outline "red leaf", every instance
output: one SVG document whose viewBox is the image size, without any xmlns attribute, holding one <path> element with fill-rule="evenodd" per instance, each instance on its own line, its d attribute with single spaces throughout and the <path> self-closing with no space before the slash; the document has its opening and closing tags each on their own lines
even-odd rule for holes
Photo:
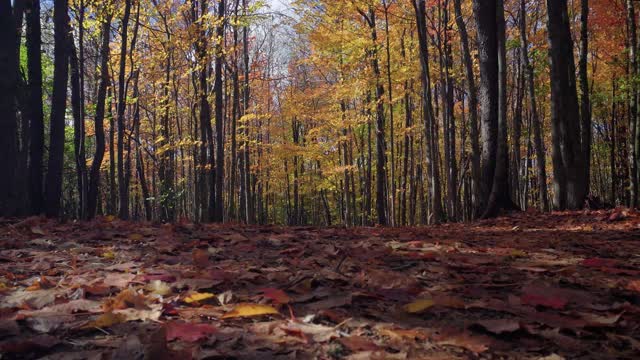
<svg viewBox="0 0 640 360">
<path fill-rule="evenodd" d="M 568 301 L 564 299 L 555 298 L 537 294 L 526 294 L 521 297 L 522 303 L 535 306 L 540 305 L 548 307 L 559 310 L 565 307 Z"/>
<path fill-rule="evenodd" d="M 291 300 L 289 296 L 282 290 L 274 288 L 264 288 L 259 290 L 263 293 L 264 297 L 269 299 L 279 304 L 286 304 L 290 302 Z"/>
<path fill-rule="evenodd" d="M 207 324 L 197 323 L 170 322 L 166 324 L 166 340 L 171 341 L 177 339 L 189 342 L 195 342 L 217 332 L 217 328 Z"/>
<path fill-rule="evenodd" d="M 618 263 L 617 261 L 612 259 L 594 258 L 590 258 L 582 261 L 582 265 L 588 267 L 615 267 Z"/>
</svg>

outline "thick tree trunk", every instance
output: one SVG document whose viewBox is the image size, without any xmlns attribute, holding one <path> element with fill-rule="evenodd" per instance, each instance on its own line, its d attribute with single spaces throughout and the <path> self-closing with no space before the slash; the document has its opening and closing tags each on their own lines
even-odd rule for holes
<svg viewBox="0 0 640 360">
<path fill-rule="evenodd" d="M 558 209 L 578 209 L 583 207 L 586 196 L 586 180 L 584 176 L 584 157 L 580 137 L 575 136 L 580 133 L 580 117 L 576 86 L 573 44 L 570 29 L 567 5 L 567 0 L 547 0 L 549 51 L 551 66 L 551 103 L 554 176 L 554 206 Z"/>
<path fill-rule="evenodd" d="M 16 95 L 18 86 L 18 58 L 16 48 L 17 41 L 16 24 L 10 0 L 0 0 L 0 115 L 0 163 L 0 169 L 8 173 L 17 167 L 18 146 L 17 141 Z M 18 215 L 18 210 L 20 206 L 17 188 L 18 178 L 14 176 L 9 176 L 0 176 L 0 216 L 11 216 Z"/>
<path fill-rule="evenodd" d="M 487 123 L 491 128 L 486 131 L 487 135 L 492 136 L 498 136 L 495 138 L 495 162 L 492 180 L 486 179 L 487 182 L 491 181 L 491 190 L 485 210 L 484 209 L 483 218 L 496 216 L 501 209 L 510 209 L 515 207 L 510 197 L 509 184 L 509 173 L 508 169 L 509 157 L 508 151 L 507 104 L 507 74 L 505 25 L 503 0 L 497 0 L 495 3 L 495 10 L 494 17 L 497 30 L 495 34 L 496 38 L 498 65 L 498 112 L 497 123 Z M 494 140 L 486 138 L 492 145 Z M 483 6 L 487 6 L 488 2 L 483 2 Z"/>
<path fill-rule="evenodd" d="M 67 38 L 69 29 L 68 22 L 68 0 L 54 0 L 54 73 L 50 125 L 50 132 L 49 155 L 45 189 L 45 212 L 48 217 L 56 217 L 61 215 L 62 189 L 65 131 L 65 118 L 67 94 L 67 85 L 69 69 L 68 44 Z"/>
<path fill-rule="evenodd" d="M 29 0 L 27 3 L 27 16 L 26 39 L 27 52 L 28 84 L 28 99 L 30 127 L 29 170 L 29 182 L 30 208 L 33 215 L 40 214 L 43 210 L 44 197 L 43 196 L 43 170 L 44 136 L 43 101 L 42 78 L 41 41 L 40 6 L 40 1 L 36 0 Z"/>
</svg>

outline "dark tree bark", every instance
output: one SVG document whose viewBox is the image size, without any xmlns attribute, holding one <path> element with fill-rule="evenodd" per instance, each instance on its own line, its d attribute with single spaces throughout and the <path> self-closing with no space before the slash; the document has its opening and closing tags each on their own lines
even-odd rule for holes
<svg viewBox="0 0 640 360">
<path fill-rule="evenodd" d="M 590 179 L 591 146 L 592 138 L 591 109 L 587 66 L 588 64 L 588 53 L 589 49 L 588 32 L 589 4 L 588 0 L 581 0 L 581 28 L 580 51 L 579 67 L 580 89 L 580 104 L 581 126 L 580 132 L 584 167 L 582 176 L 585 182 L 584 187 L 585 195 L 589 195 Z M 634 94 L 635 101 L 637 101 L 637 94 Z"/>
<path fill-rule="evenodd" d="M 551 75 L 551 108 L 553 149 L 552 153 L 554 169 L 554 206 L 558 209 L 578 209 L 583 207 L 587 193 L 584 169 L 584 156 L 580 137 L 575 135 L 580 133 L 580 116 L 576 86 L 573 44 L 570 29 L 567 5 L 567 0 L 547 0 L 549 51 Z"/>
<path fill-rule="evenodd" d="M 126 97 L 125 76 L 128 33 L 128 26 L 131 9 L 131 0 L 125 0 L 125 5 L 124 14 L 122 19 L 121 32 L 121 36 L 118 83 L 117 124 L 117 171 L 118 183 L 119 205 L 119 217 L 125 220 L 129 218 L 129 198 L 127 182 L 125 178 L 124 157 L 124 134 L 125 128 L 124 115 L 126 104 Z"/>
<path fill-rule="evenodd" d="M 50 125 L 50 132 L 49 155 L 45 189 L 45 214 L 50 217 L 60 216 L 61 204 L 65 133 L 65 117 L 67 94 L 67 87 L 69 68 L 68 43 L 67 38 L 69 29 L 68 22 L 68 0 L 54 0 L 54 73 Z"/>
<path fill-rule="evenodd" d="M 627 0 L 627 32 L 628 30 L 627 42 L 629 61 L 629 70 L 628 68 L 630 86 L 629 93 L 630 104 L 629 113 L 630 132 L 629 147 L 629 161 L 630 201 L 629 206 L 634 207 L 638 205 L 638 157 L 634 135 L 638 128 L 638 95 L 637 78 L 638 72 L 637 45 L 637 35 L 635 6 L 633 0 Z M 582 72 L 582 62 L 580 65 Z"/>
<path fill-rule="evenodd" d="M 28 99 L 30 127 L 29 170 L 29 183 L 30 205 L 31 213 L 35 215 L 41 213 L 43 209 L 43 165 L 44 143 L 43 99 L 42 80 L 41 43 L 40 1 L 36 0 L 29 0 L 26 5 L 27 9 L 26 45 L 27 49 L 28 89 Z"/>
<path fill-rule="evenodd" d="M 84 145 L 84 120 L 82 116 L 81 103 L 80 68 L 78 56 L 71 34 L 68 37 L 70 53 L 71 89 L 71 98 L 74 132 L 74 151 L 76 167 L 79 201 L 78 207 L 79 209 L 78 214 L 79 218 L 84 218 L 86 210 L 86 163 Z"/>
<path fill-rule="evenodd" d="M 496 0 L 473 0 L 473 8 L 477 26 L 478 56 L 479 56 L 480 72 L 479 102 L 480 108 L 482 148 L 481 159 L 481 212 L 485 209 L 487 205 L 494 177 L 497 151 L 497 128 L 499 112 L 498 96 L 499 92 L 498 59 L 498 48 L 496 14 Z"/>
<path fill-rule="evenodd" d="M 497 49 L 498 69 L 498 95 L 497 99 L 498 105 L 498 113 L 497 122 L 489 124 L 492 128 L 487 130 L 487 135 L 492 136 L 496 136 L 495 141 L 495 166 L 492 179 L 486 179 L 488 183 L 491 180 L 491 190 L 486 207 L 482 216 L 484 218 L 496 216 L 501 209 L 511 209 L 516 207 L 510 197 L 508 163 L 509 165 L 508 143 L 507 139 L 508 135 L 507 118 L 507 76 L 506 45 L 504 6 L 503 0 L 497 0 L 495 3 L 495 15 L 496 33 L 495 33 Z M 488 2 L 483 2 L 484 7 L 488 5 Z M 493 144 L 495 140 L 492 139 L 488 141 Z"/>
<path fill-rule="evenodd" d="M 91 218 L 95 217 L 97 209 L 100 181 L 100 170 L 105 150 L 104 118 L 105 114 L 105 106 L 107 91 L 107 87 L 109 80 L 108 66 L 111 17 L 107 16 L 103 21 L 101 29 L 102 33 L 102 41 L 100 49 L 100 80 L 96 102 L 95 125 L 95 135 L 96 139 L 95 154 L 91 166 L 88 192 L 87 207 L 87 217 Z"/>
<path fill-rule="evenodd" d="M 526 8 L 525 0 L 520 0 L 520 10 L 521 14 L 520 19 L 521 53 L 526 74 L 527 88 L 528 97 L 529 101 L 530 113 L 533 131 L 535 150 L 537 162 L 536 161 L 537 178 L 539 190 L 539 205 L 542 211 L 550 211 L 548 196 L 546 166 L 546 156 L 541 131 L 541 126 L 538 111 L 537 101 L 535 93 L 535 78 L 533 66 L 530 62 L 528 50 L 528 41 L 526 23 Z"/>
<path fill-rule="evenodd" d="M 426 170 L 429 177 L 429 192 L 431 204 L 431 213 L 432 221 L 437 223 L 443 221 L 443 213 L 441 195 L 439 163 L 437 153 L 437 135 L 435 131 L 435 116 L 433 110 L 431 95 L 430 65 L 428 43 L 428 37 L 426 23 L 426 7 L 425 0 L 413 0 L 412 2 L 416 16 L 420 54 L 421 70 L 422 96 L 422 109 L 424 121 L 426 148 Z"/>
<path fill-rule="evenodd" d="M 481 200 L 480 183 L 481 179 L 480 156 L 480 145 L 478 129 L 478 117 L 477 113 L 478 103 L 478 99 L 474 72 L 473 69 L 473 60 L 471 55 L 467 30 L 462 14 L 460 0 L 454 0 L 454 7 L 457 27 L 459 29 L 462 47 L 465 74 L 465 78 L 469 100 L 469 121 L 471 144 L 471 181 L 472 206 L 474 217 L 478 216 L 480 200 Z"/>
<path fill-rule="evenodd" d="M 222 77 L 224 56 L 223 52 L 224 42 L 224 33 L 226 20 L 225 17 L 225 0 L 219 0 L 217 16 L 220 22 L 216 29 L 216 57 L 214 73 L 215 103 L 216 150 L 215 194 L 216 194 L 212 220 L 215 222 L 223 222 L 224 189 L 224 116 L 223 99 L 224 91 Z"/>
<path fill-rule="evenodd" d="M 10 0 L 0 0 L 0 115 L 0 163 L 0 169 L 6 172 L 5 176 L 0 176 L 0 216 L 17 216 L 20 205 L 17 188 L 18 178 L 14 176 L 8 176 L 17 166 L 18 151 L 17 134 L 16 100 L 15 96 L 18 86 L 18 63 L 16 22 Z"/>
</svg>

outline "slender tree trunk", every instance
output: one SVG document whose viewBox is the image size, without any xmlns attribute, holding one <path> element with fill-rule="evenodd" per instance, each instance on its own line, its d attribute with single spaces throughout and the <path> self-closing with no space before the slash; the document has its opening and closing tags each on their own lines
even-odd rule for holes
<svg viewBox="0 0 640 360">
<path fill-rule="evenodd" d="M 214 75 L 215 101 L 215 116 L 216 138 L 216 162 L 215 187 L 216 199 L 213 210 L 213 221 L 218 222 L 223 222 L 224 186 L 224 135 L 223 131 L 224 127 L 223 96 L 224 92 L 222 78 L 224 56 L 223 52 L 225 25 L 226 21 L 225 16 L 225 0 L 219 0 L 217 13 L 219 24 L 216 29 L 217 40 L 216 41 L 216 57 Z"/>
<path fill-rule="evenodd" d="M 480 155 L 480 142 L 478 130 L 478 112 L 477 114 L 478 102 L 477 91 L 469 42 L 469 38 L 465 23 L 462 14 L 460 0 L 454 0 L 454 7 L 457 26 L 459 30 L 462 47 L 466 83 L 469 100 L 469 121 L 471 144 L 471 188 L 473 215 L 474 217 L 478 216 L 481 199 L 480 182 L 481 178 Z"/>
<path fill-rule="evenodd" d="M 629 60 L 629 81 L 630 85 L 629 94 L 630 105 L 629 114 L 630 131 L 629 144 L 629 148 L 630 202 L 629 206 L 634 207 L 638 206 L 638 155 L 636 152 L 636 144 L 634 137 L 638 127 L 638 92 L 637 79 L 638 75 L 637 42 L 637 36 L 635 6 L 633 0 L 627 0 L 627 26 L 628 36 L 627 36 Z M 580 67 L 582 77 L 582 57 Z M 582 0 L 584 4 L 588 0 Z M 584 18 L 583 22 L 588 21 Z M 585 106 L 583 102 L 582 106 Z"/>
<path fill-rule="evenodd" d="M 426 24 L 426 7 L 425 0 L 413 0 L 413 4 L 416 16 L 417 22 L 421 67 L 422 97 L 422 110 L 425 127 L 426 164 L 427 168 L 426 170 L 430 177 L 429 184 L 429 192 L 431 203 L 431 211 L 432 221 L 437 223 L 443 221 L 443 213 L 441 199 L 440 177 L 437 153 L 437 146 L 435 128 L 435 116 L 433 112 L 431 97 L 430 73 L 428 42 L 428 38 Z"/>
<path fill-rule="evenodd" d="M 589 4 L 588 0 L 581 0 L 581 29 L 580 52 L 579 67 L 580 89 L 580 99 L 581 103 L 580 107 L 581 119 L 581 142 L 583 158 L 583 169 L 582 178 L 585 183 L 583 184 L 585 196 L 589 194 L 590 180 L 592 131 L 591 108 L 587 67 L 588 63 L 587 61 L 589 48 L 588 45 L 588 30 Z M 637 92 L 634 91 L 634 98 L 637 103 Z"/>
<path fill-rule="evenodd" d="M 86 210 L 86 184 L 84 180 L 86 179 L 86 161 L 84 151 L 84 130 L 81 107 L 80 82 L 80 74 L 79 61 L 76 49 L 71 34 L 69 34 L 68 39 L 70 54 L 71 86 L 71 99 L 74 130 L 74 150 L 78 189 L 79 205 L 79 209 L 78 214 L 79 218 L 84 218 Z"/>
<path fill-rule="evenodd" d="M 40 2 L 36 0 L 29 0 L 27 3 L 27 13 L 26 42 L 27 50 L 28 86 L 28 97 L 30 125 L 29 174 L 29 188 L 31 213 L 35 215 L 43 212 L 43 170 L 44 136 L 43 103 L 41 46 Z"/>
<path fill-rule="evenodd" d="M 88 192 L 87 207 L 87 217 L 91 218 L 95 217 L 97 211 L 100 182 L 100 170 L 105 150 L 104 120 L 105 112 L 105 106 L 107 91 L 107 86 L 109 81 L 108 66 L 110 35 L 111 16 L 106 16 L 102 24 L 102 43 L 100 49 L 100 80 L 96 102 L 95 123 L 95 154 L 91 166 Z"/>
<path fill-rule="evenodd" d="M 390 38 L 388 12 L 389 5 L 383 0 L 384 13 L 385 17 L 386 52 L 387 84 L 388 90 L 390 133 L 390 155 L 391 159 L 390 164 L 390 182 L 391 186 L 390 193 L 389 222 L 393 227 L 396 223 L 396 180 L 395 171 L 396 169 L 394 125 L 393 90 L 391 64 L 392 59 L 390 46 Z"/>
<path fill-rule="evenodd" d="M 54 0 L 54 75 L 51 111 L 49 155 L 45 189 L 45 212 L 48 217 L 55 217 L 61 215 L 63 165 L 64 157 L 65 127 L 65 118 L 69 61 L 67 46 L 68 42 L 67 38 L 69 29 L 68 22 L 68 0 Z"/>
<path fill-rule="evenodd" d="M 119 217 L 125 220 L 129 218 L 129 201 L 127 184 L 125 179 L 124 156 L 124 135 L 125 127 L 124 114 L 126 106 L 126 98 L 125 78 L 128 32 L 128 26 L 131 9 L 131 0 L 124 0 L 125 5 L 121 28 L 120 51 L 118 85 L 117 122 L 117 171 L 118 183 L 119 205 Z"/>
<path fill-rule="evenodd" d="M 525 0 L 520 0 L 520 11 L 522 14 L 520 18 L 521 54 L 526 73 L 527 89 L 532 127 L 533 131 L 536 156 L 536 165 L 539 196 L 539 206 L 542 211 L 546 211 L 550 210 L 548 198 L 546 164 L 546 154 L 542 138 L 541 129 L 541 121 L 538 114 L 537 100 L 535 93 L 535 78 L 533 66 L 530 62 L 528 50 L 528 39 L 526 27 L 526 7 Z"/>
</svg>

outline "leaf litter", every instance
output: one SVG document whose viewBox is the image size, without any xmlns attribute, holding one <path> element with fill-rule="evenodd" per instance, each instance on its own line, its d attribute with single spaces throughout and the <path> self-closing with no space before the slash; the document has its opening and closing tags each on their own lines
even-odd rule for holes
<svg viewBox="0 0 640 360">
<path fill-rule="evenodd" d="M 0 350 L 3 359 L 116 359 L 125 357 L 198 359 L 215 358 L 423 359 L 508 358 L 553 359 L 580 358 L 639 358 L 640 347 L 640 214 L 627 210 L 623 218 L 605 210 L 546 214 L 526 213 L 468 224 L 449 224 L 420 228 L 292 228 L 264 226 L 129 223 L 106 217 L 87 222 L 62 224 L 41 218 L 2 222 L 0 238 Z"/>
</svg>

